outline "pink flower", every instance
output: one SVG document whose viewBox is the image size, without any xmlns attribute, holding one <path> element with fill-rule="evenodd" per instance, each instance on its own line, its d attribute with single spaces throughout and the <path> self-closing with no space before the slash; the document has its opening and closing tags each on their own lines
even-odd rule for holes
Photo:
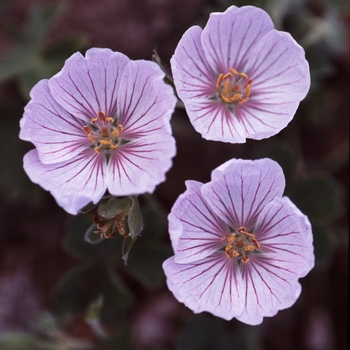
<svg viewBox="0 0 350 350">
<path fill-rule="evenodd" d="M 176 201 L 169 216 L 169 230 L 175 255 L 163 263 L 168 286 L 176 298 L 196 313 L 207 311 L 226 320 L 234 318 L 251 325 L 260 324 L 265 316 L 274 316 L 278 311 L 289 307 L 294 304 L 302 291 L 298 279 L 305 276 L 314 266 L 314 259 L 311 226 L 306 216 L 301 213 L 287 197 L 282 197 L 285 181 L 282 170 L 277 163 L 269 159 L 263 159 L 254 161 L 233 159 L 225 163 L 213 171 L 211 182 L 204 184 L 193 181 L 186 181 L 187 189 Z"/>
<path fill-rule="evenodd" d="M 223 13 L 212 13 L 204 29 L 194 26 L 187 30 L 180 41 L 171 60 L 172 72 L 178 95 L 182 100 L 194 127 L 205 139 L 235 143 L 244 143 L 246 138 L 261 139 L 277 134 L 291 121 L 301 100 L 305 97 L 310 85 L 310 78 L 308 64 L 304 56 L 304 51 L 288 33 L 277 31 L 267 13 L 257 7 L 247 6 L 239 8 L 232 6 Z"/>
<path fill-rule="evenodd" d="M 155 63 L 147 61 L 131 61 L 125 55 L 106 49 L 93 48 L 87 51 L 85 57 L 78 53 L 73 54 L 66 62 L 62 70 L 49 80 L 42 80 L 31 90 L 31 99 L 25 109 L 24 115 L 20 122 L 20 138 L 33 143 L 37 148 L 30 151 L 24 156 L 24 168 L 31 180 L 51 192 L 59 204 L 68 212 L 74 214 L 91 201 L 96 204 L 107 191 L 114 196 L 134 195 L 153 191 L 157 184 L 165 180 L 165 174 L 172 164 L 172 158 L 176 152 L 174 139 L 171 135 L 170 118 L 175 106 L 176 99 L 171 88 L 163 82 L 164 75 L 161 70 Z"/>
</svg>

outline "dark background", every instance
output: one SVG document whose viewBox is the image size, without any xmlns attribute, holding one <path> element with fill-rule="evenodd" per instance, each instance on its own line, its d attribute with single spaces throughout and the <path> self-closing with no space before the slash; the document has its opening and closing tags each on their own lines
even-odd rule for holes
<svg viewBox="0 0 350 350">
<path fill-rule="evenodd" d="M 338 350 L 347 349 L 348 307 L 348 198 L 349 118 L 349 6 L 343 1 L 329 0 L 267 1 L 141 0 L 73 0 L 69 1 L 1 0 L 0 5 L 0 318 L 0 350 L 56 349 L 190 350 L 221 349 L 277 350 L 282 349 Z M 19 123 L 32 86 L 42 78 L 48 78 L 60 70 L 66 58 L 76 51 L 84 52 L 91 47 L 107 47 L 125 54 L 132 59 L 152 59 L 152 51 L 156 49 L 166 69 L 170 71 L 169 60 L 182 34 L 193 24 L 205 25 L 210 11 L 222 11 L 231 5 L 256 5 L 268 11 L 278 29 L 289 31 L 305 49 L 311 72 L 312 84 L 310 91 L 287 128 L 272 138 L 260 141 L 249 140 L 246 144 L 236 145 L 204 140 L 193 128 L 183 110 L 176 110 L 172 119 L 173 132 L 177 142 L 178 151 L 166 181 L 158 187 L 154 195 L 140 197 L 146 227 L 130 253 L 128 266 L 124 266 L 121 259 L 121 238 L 106 241 L 94 246 L 84 242 L 83 236 L 92 219 L 88 216 L 71 217 L 58 207 L 51 195 L 30 182 L 22 168 L 22 156 L 33 146 L 18 139 Z M 287 179 L 286 193 L 312 221 L 315 244 L 316 266 L 302 281 L 303 292 L 293 307 L 265 320 L 261 326 L 251 327 L 234 320 L 227 322 L 205 313 L 196 315 L 175 300 L 166 287 L 161 263 L 172 254 L 165 220 L 175 200 L 185 189 L 184 181 L 190 179 L 207 182 L 212 169 L 231 158 L 256 158 L 269 157 L 278 161 L 283 168 Z"/>
</svg>

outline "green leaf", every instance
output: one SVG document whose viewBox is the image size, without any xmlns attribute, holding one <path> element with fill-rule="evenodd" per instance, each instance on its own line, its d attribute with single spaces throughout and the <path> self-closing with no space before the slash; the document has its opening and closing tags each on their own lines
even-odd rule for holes
<svg viewBox="0 0 350 350">
<path fill-rule="evenodd" d="M 122 249 L 122 258 L 124 261 L 125 265 L 127 265 L 129 254 L 131 249 L 137 238 L 138 237 L 133 238 L 129 237 L 126 238 L 125 237 L 123 242 Z"/>
<path fill-rule="evenodd" d="M 132 199 L 132 204 L 129 210 L 128 215 L 128 224 L 130 232 L 129 235 L 134 241 L 141 231 L 143 227 L 143 221 L 141 212 L 139 202 L 136 196 L 130 196 L 131 201 Z"/>
<path fill-rule="evenodd" d="M 79 215 L 75 216 L 68 217 L 67 224 L 66 233 L 63 239 L 62 244 L 63 248 L 71 255 L 76 258 L 92 258 L 97 256 L 98 252 L 95 246 L 85 240 L 86 236 L 92 234 L 88 232 L 93 228 L 92 224 L 91 217 L 83 215 Z"/>
<path fill-rule="evenodd" d="M 24 34 L 25 42 L 30 44 L 30 46 L 40 48 L 45 38 L 49 31 L 63 13 L 65 8 L 65 2 L 60 2 L 56 4 L 42 4 L 34 3 L 29 15 L 28 23 L 28 27 Z"/>
<path fill-rule="evenodd" d="M 116 215 L 120 215 L 125 217 L 128 213 L 133 203 L 132 199 L 129 197 L 111 197 L 106 203 L 99 206 L 97 211 L 99 215 L 100 215 L 105 218 L 110 219 L 116 216 Z"/>
<path fill-rule="evenodd" d="M 147 288 L 157 288 L 164 282 L 165 278 L 162 266 L 163 262 L 172 255 L 172 248 L 168 245 L 162 244 L 154 240 L 147 239 L 145 236 L 138 239 L 138 243 L 131 251 L 127 267 L 127 271 L 133 275 L 141 284 Z"/>
<path fill-rule="evenodd" d="M 0 335 L 0 349 L 5 350 L 22 350 L 35 349 L 34 344 L 35 344 L 35 340 L 33 336 L 33 335 L 27 333 L 21 332 L 7 332 Z"/>
<path fill-rule="evenodd" d="M 96 230 L 96 225 L 94 224 L 92 224 L 86 231 L 84 235 L 84 241 L 89 243 L 92 244 L 97 244 L 105 240 L 105 237 L 102 236 L 95 232 Z"/>
<path fill-rule="evenodd" d="M 66 233 L 62 242 L 63 248 L 71 255 L 76 258 L 81 258 L 94 259 L 103 262 L 111 261 L 116 262 L 121 259 L 122 235 L 117 234 L 115 238 L 102 240 L 97 244 L 91 244 L 85 240 L 86 235 L 90 235 L 91 241 L 93 233 L 91 233 L 92 227 L 92 220 L 90 215 L 79 215 L 68 217 Z M 95 234 L 98 238 L 99 235 Z"/>
<path fill-rule="evenodd" d="M 110 322 L 121 322 L 125 316 L 125 310 L 131 305 L 132 297 L 126 294 L 127 288 L 117 288 L 115 283 L 111 283 L 110 274 L 104 266 L 92 262 L 82 264 L 71 269 L 66 274 L 61 280 L 55 292 L 54 299 L 54 306 L 62 313 L 69 316 L 86 312 L 92 303 L 94 303 L 98 298 L 102 297 L 104 301 L 101 310 L 101 319 L 110 314 L 110 309 L 113 309 L 115 319 Z M 122 285 L 121 280 L 118 285 Z"/>
<path fill-rule="evenodd" d="M 341 194 L 339 185 L 330 177 L 324 173 L 320 173 L 311 176 L 303 180 L 295 187 L 295 191 L 291 197 L 293 201 L 301 211 L 309 217 L 309 219 L 319 222 L 326 222 L 335 219 L 341 212 Z"/>
</svg>

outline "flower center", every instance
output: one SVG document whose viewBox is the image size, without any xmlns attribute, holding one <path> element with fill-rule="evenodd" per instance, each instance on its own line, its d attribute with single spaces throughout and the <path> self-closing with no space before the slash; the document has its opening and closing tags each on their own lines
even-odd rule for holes
<svg viewBox="0 0 350 350">
<path fill-rule="evenodd" d="M 90 126 L 84 125 L 82 129 L 86 133 L 94 148 L 95 152 L 99 154 L 103 151 L 109 153 L 113 150 L 117 148 L 122 142 L 120 136 L 124 129 L 122 124 L 117 125 L 116 127 L 114 119 L 110 117 L 106 117 L 105 113 L 101 111 L 98 112 L 98 117 L 91 119 Z"/>
<path fill-rule="evenodd" d="M 232 68 L 225 74 L 221 73 L 218 77 L 216 85 L 219 95 L 223 101 L 227 103 L 231 103 L 235 102 L 239 104 L 244 103 L 248 101 L 251 94 L 251 86 L 253 83 L 253 79 L 248 79 L 248 75 L 244 73 L 241 73 Z"/>
<path fill-rule="evenodd" d="M 237 233 L 232 233 L 229 235 L 226 234 L 221 240 L 226 243 L 225 254 L 228 259 L 232 259 L 233 256 L 244 263 L 248 263 L 250 253 L 254 251 L 259 251 L 260 245 L 256 239 L 255 240 L 255 235 L 246 231 L 245 227 L 241 226 L 237 231 Z"/>
</svg>

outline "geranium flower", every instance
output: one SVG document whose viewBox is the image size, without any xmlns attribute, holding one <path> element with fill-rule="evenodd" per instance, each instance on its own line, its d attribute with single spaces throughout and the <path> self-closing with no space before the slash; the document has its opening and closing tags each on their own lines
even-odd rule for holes
<svg viewBox="0 0 350 350">
<path fill-rule="evenodd" d="M 25 108 L 24 115 L 20 122 L 20 138 L 33 143 L 37 148 L 30 151 L 24 156 L 24 168 L 31 180 L 51 192 L 59 204 L 68 212 L 74 214 L 91 201 L 96 204 L 108 189 L 109 194 L 117 196 L 134 195 L 153 191 L 157 184 L 165 180 L 165 173 L 171 166 L 172 162 L 171 158 L 175 155 L 175 142 L 171 134 L 170 120 L 176 101 L 172 88 L 163 82 L 164 75 L 161 70 L 155 63 L 148 61 L 131 61 L 125 55 L 106 49 L 93 48 L 87 51 L 85 57 L 78 53 L 73 54 L 66 62 L 62 70 L 49 80 L 42 80 L 31 90 L 31 99 Z"/>
<path fill-rule="evenodd" d="M 186 181 L 187 190 L 176 201 L 169 215 L 169 230 L 175 255 L 163 263 L 168 286 L 176 298 L 196 313 L 207 311 L 226 320 L 234 318 L 251 325 L 260 324 L 265 316 L 274 316 L 278 311 L 289 307 L 294 304 L 302 291 L 298 279 L 305 276 L 314 265 L 311 225 L 308 220 L 287 197 L 282 197 L 285 181 L 281 168 L 277 163 L 269 159 L 263 159 L 255 161 L 232 159 L 213 171 L 211 182 L 204 184 L 193 181 Z"/>
<path fill-rule="evenodd" d="M 205 139 L 235 143 L 244 143 L 246 138 L 261 139 L 277 134 L 291 121 L 300 102 L 305 96 L 310 86 L 310 78 L 308 64 L 304 56 L 304 51 L 288 33 L 276 30 L 268 14 L 259 8 L 248 6 L 238 8 L 232 5 L 223 13 L 212 13 L 204 29 L 194 26 L 187 30 L 180 41 L 171 60 L 172 73 L 177 92 L 184 104 L 190 120 L 194 127 Z"/>
</svg>

